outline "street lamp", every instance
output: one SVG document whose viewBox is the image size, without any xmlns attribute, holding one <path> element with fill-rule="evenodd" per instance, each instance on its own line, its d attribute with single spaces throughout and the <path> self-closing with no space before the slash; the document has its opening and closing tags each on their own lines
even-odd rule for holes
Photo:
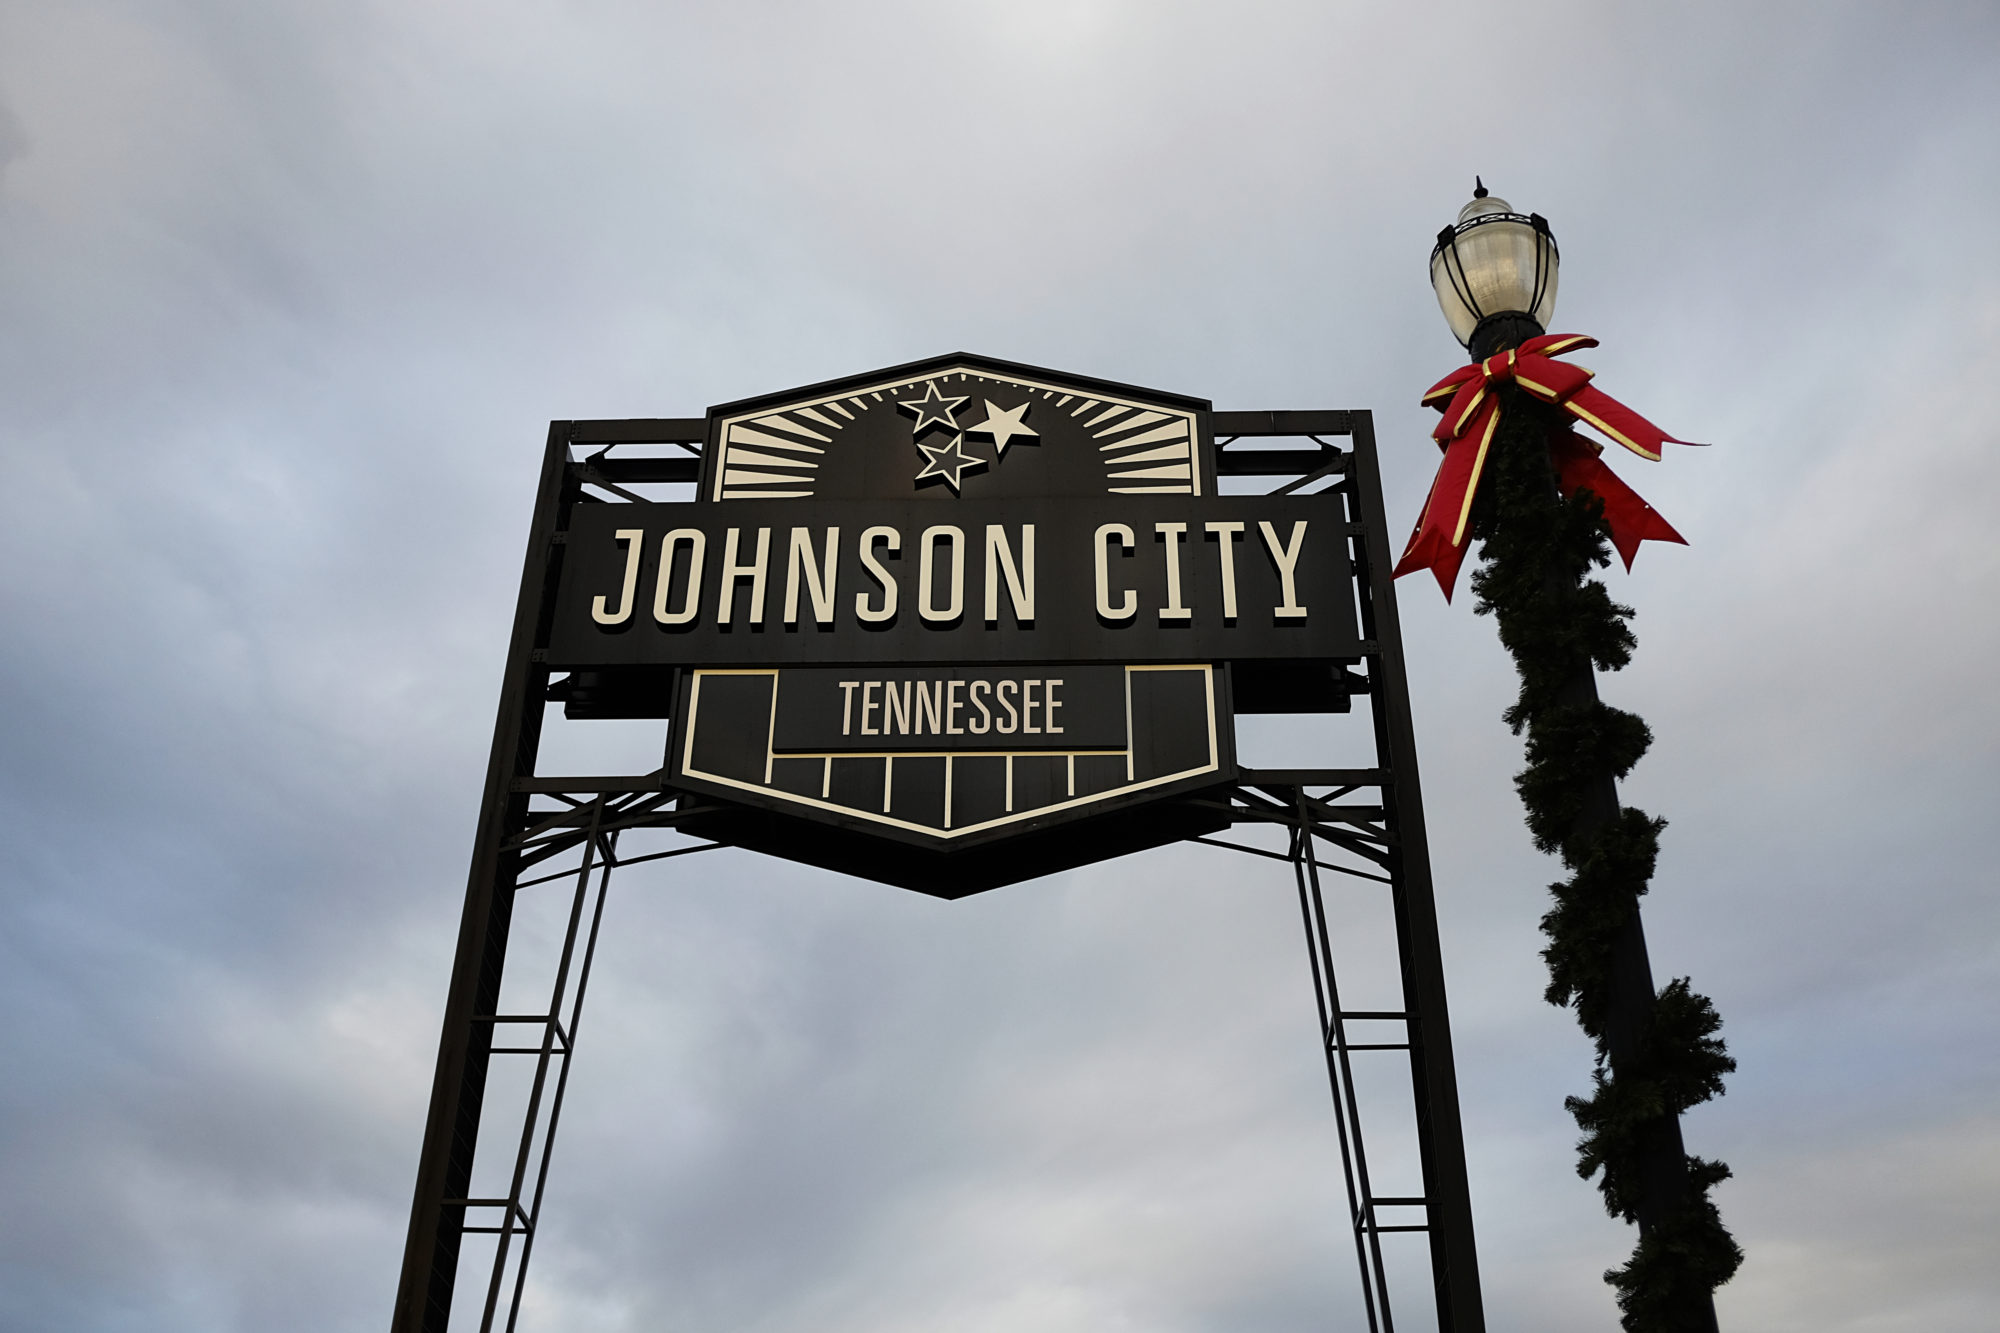
<svg viewBox="0 0 2000 1333">
<path fill-rule="evenodd" d="M 1550 887 L 1556 904 L 1544 918 L 1550 1001 L 1574 1009 L 1600 1060 L 1593 1093 L 1567 1100 L 1582 1132 L 1580 1170 L 1596 1177 L 1610 1211 L 1639 1226 L 1639 1243 L 1627 1265 L 1610 1273 L 1629 1333 L 1714 1333 L 1713 1289 L 1732 1275 L 1742 1258 L 1706 1191 L 1729 1174 L 1726 1166 L 1686 1155 L 1679 1116 L 1723 1091 L 1723 1075 L 1733 1070 L 1712 1004 L 1680 978 L 1655 991 L 1639 907 L 1658 856 L 1660 822 L 1622 803 L 1617 785 L 1651 744 L 1644 722 L 1599 700 L 1593 667 L 1617 671 L 1631 659 L 1630 609 L 1614 602 L 1590 572 L 1608 562 L 1607 539 L 1627 561 L 1641 540 L 1682 540 L 1570 427 L 1579 421 L 1644 459 L 1658 460 L 1670 436 L 1590 383 L 1590 372 L 1556 359 L 1596 341 L 1579 335 L 1546 336 L 1556 297 L 1559 255 L 1545 218 L 1518 213 L 1477 182 L 1474 197 L 1439 235 L 1430 260 L 1431 282 L 1448 324 L 1474 360 L 1445 377 L 1424 398 L 1444 415 L 1433 436 L 1446 453 L 1397 575 L 1430 568 L 1447 596 L 1471 541 L 1483 543 L 1474 589 L 1515 661 L 1522 687 L 1506 721 L 1526 736 L 1527 766 L 1515 781 L 1537 846 L 1560 857 L 1571 877 Z"/>
<path fill-rule="evenodd" d="M 1430 258 L 1431 283 L 1453 334 L 1477 361 L 1547 331 L 1558 289 L 1559 253 L 1545 217 L 1514 212 L 1506 200 L 1491 196 L 1477 177 L 1474 198 L 1460 211 L 1456 223 L 1441 230 Z"/>
</svg>

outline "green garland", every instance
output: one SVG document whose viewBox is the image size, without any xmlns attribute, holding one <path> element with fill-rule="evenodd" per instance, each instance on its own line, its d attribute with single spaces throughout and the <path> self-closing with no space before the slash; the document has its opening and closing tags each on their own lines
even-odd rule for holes
<svg viewBox="0 0 2000 1333">
<path fill-rule="evenodd" d="M 1481 566 L 1472 579 L 1478 614 L 1494 614 L 1500 638 L 1518 665 L 1521 693 L 1504 718 L 1517 735 L 1526 730 L 1526 768 L 1515 778 L 1536 847 L 1560 858 L 1572 877 L 1551 887 L 1556 904 L 1544 917 L 1549 1003 L 1573 1007 L 1598 1056 L 1592 1094 L 1565 1100 L 1580 1128 L 1578 1173 L 1597 1182 L 1609 1214 L 1641 1225 L 1640 1241 L 1625 1266 L 1607 1272 L 1629 1333 L 1694 1333 L 1715 1328 L 1711 1292 L 1733 1275 L 1743 1258 L 1707 1191 L 1730 1174 L 1726 1165 L 1681 1153 L 1677 1128 L 1680 1113 L 1723 1092 L 1723 1075 L 1733 1071 L 1714 1006 L 1682 977 L 1622 1015 L 1615 956 L 1653 873 L 1663 821 L 1617 803 L 1615 787 L 1651 745 L 1651 734 L 1641 718 L 1597 701 L 1590 669 L 1614 671 L 1628 664 L 1635 647 L 1630 608 L 1616 603 L 1592 573 L 1610 559 L 1600 500 L 1587 491 L 1562 501 L 1554 490 L 1546 441 L 1565 425 L 1551 410 L 1509 386 L 1474 508 L 1473 536 L 1482 541 Z"/>
</svg>

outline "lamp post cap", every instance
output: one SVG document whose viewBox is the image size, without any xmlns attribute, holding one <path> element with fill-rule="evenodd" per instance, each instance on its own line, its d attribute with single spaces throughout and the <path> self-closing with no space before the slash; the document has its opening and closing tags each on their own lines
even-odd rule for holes
<svg viewBox="0 0 2000 1333">
<path fill-rule="evenodd" d="M 1505 199 L 1492 195 L 1481 185 L 1476 191 L 1473 199 L 1460 210 L 1457 221 L 1462 224 L 1478 217 L 1494 214 L 1513 212 L 1512 206 Z"/>
</svg>

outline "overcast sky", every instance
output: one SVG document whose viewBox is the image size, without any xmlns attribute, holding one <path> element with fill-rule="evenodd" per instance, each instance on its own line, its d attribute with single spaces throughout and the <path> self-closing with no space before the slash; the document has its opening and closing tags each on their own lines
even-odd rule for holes
<svg viewBox="0 0 2000 1333">
<path fill-rule="evenodd" d="M 1423 259 L 1480 174 L 1501 196 L 1551 218 L 1565 259 L 1557 328 L 1599 336 L 1598 384 L 1706 450 L 1612 461 L 1693 543 L 1648 549 L 1612 590 L 1638 607 L 1639 659 L 1603 688 L 1658 736 L 1626 796 L 1672 822 L 1646 911 L 1655 967 L 1714 996 L 1741 1071 L 1685 1125 L 1691 1149 L 1735 1167 L 1717 1196 L 1749 1259 L 1719 1300 L 1725 1329 L 1972 1333 L 2000 1303 L 2000 857 L 1996 373 L 2000 358 L 2000 13 L 1989 4 L 1187 4 L 1086 0 L 881 4 L 2 0 L 0 4 L 0 834 L 0 1200 L 0 1327 L 10 1333 L 380 1330 L 388 1322 L 536 465 L 549 418 L 696 415 L 712 403 L 959 349 L 1207 397 L 1220 408 L 1360 407 L 1375 411 L 1393 526 L 1410 522 L 1436 460 L 1418 395 L 1461 359 L 1428 291 Z M 615 883 L 523 1324 L 525 1330 L 1293 1330 L 1361 1327 L 1296 909 L 1283 870 L 1207 852 L 1153 853 L 952 904 L 728 851 L 626 871 Z M 1544 1006 L 1536 924 L 1557 869 L 1530 848 L 1509 781 L 1521 757 L 1499 718 L 1514 682 L 1490 625 L 1419 577 L 1402 585 L 1490 1328 L 1560 1333 L 1616 1327 L 1601 1274 L 1632 1242 L 1575 1175 L 1564 1095 L 1587 1088 L 1590 1051 L 1569 1014 Z M 555 743 L 544 771 L 657 763 L 660 731 L 603 724 Z M 1248 733 L 1245 756 L 1344 763 L 1361 732 Z"/>
</svg>

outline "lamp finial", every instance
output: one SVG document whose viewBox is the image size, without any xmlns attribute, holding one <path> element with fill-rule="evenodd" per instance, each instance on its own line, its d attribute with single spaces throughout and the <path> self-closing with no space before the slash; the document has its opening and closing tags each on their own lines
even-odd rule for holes
<svg viewBox="0 0 2000 1333">
<path fill-rule="evenodd" d="M 1479 176 L 1475 175 L 1475 189 L 1472 196 L 1476 199 L 1482 199 L 1487 197 L 1489 193 Z"/>
</svg>

